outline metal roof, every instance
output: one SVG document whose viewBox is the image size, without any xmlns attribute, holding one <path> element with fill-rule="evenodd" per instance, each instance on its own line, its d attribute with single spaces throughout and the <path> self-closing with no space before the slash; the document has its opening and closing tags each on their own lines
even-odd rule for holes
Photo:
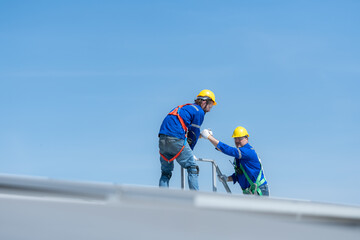
<svg viewBox="0 0 360 240">
<path fill-rule="evenodd" d="M 327 239 L 359 239 L 360 233 L 360 207 L 295 200 L 214 193 L 152 187 L 121 185 L 106 183 L 78 182 L 64 181 L 45 178 L 5 175 L 0 175 L 0 239 L 22 240 L 29 239 L 50 239 L 54 240 L 63 239 L 71 240 L 86 239 L 209 239 L 238 238 L 267 239 L 316 239 L 320 237 Z"/>
</svg>

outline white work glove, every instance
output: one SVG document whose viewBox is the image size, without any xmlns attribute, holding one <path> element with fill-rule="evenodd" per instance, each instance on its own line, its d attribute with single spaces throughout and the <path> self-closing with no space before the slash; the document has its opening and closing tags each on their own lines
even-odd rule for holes
<svg viewBox="0 0 360 240">
<path fill-rule="evenodd" d="M 201 133 L 200 133 L 203 138 L 208 139 L 209 136 L 214 134 L 212 132 L 210 129 L 203 129 L 205 130 L 201 131 Z"/>
</svg>

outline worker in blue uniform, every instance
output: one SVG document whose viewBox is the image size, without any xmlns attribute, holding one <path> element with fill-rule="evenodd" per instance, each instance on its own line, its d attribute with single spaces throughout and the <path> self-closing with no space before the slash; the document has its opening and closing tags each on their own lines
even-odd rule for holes
<svg viewBox="0 0 360 240">
<path fill-rule="evenodd" d="M 161 176 L 159 182 L 159 187 L 169 187 L 169 183 L 174 167 L 174 159 L 184 168 L 187 169 L 188 175 L 188 185 L 191 190 L 199 190 L 198 181 L 199 168 L 195 161 L 195 157 L 193 153 L 194 148 L 200 135 L 200 127 L 203 122 L 205 114 L 210 111 L 214 104 L 216 106 L 215 96 L 212 91 L 205 89 L 198 94 L 193 104 L 189 104 L 181 105 L 175 108 L 166 116 L 161 125 L 159 133 L 159 143 L 161 170 Z"/>
<path fill-rule="evenodd" d="M 269 196 L 269 189 L 260 160 L 257 154 L 252 146 L 248 142 L 249 135 L 247 131 L 244 127 L 238 126 L 234 131 L 232 137 L 234 138 L 235 146 L 237 147 L 232 147 L 216 139 L 212 134 L 210 130 L 206 129 L 201 132 L 202 137 L 209 140 L 217 149 L 227 155 L 235 157 L 233 164 L 235 171 L 235 173 L 230 176 L 219 176 L 222 180 L 229 181 L 233 181 L 234 185 L 237 181 L 242 189 L 244 194 L 253 194 L 263 196 Z"/>
</svg>

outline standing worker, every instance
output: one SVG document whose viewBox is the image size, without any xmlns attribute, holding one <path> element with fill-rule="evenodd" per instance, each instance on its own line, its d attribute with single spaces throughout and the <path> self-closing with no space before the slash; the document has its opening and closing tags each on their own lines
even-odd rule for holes
<svg viewBox="0 0 360 240">
<path fill-rule="evenodd" d="M 260 160 L 257 155 L 254 149 L 248 142 L 249 135 L 247 131 L 244 127 L 238 126 L 234 131 L 232 136 L 234 140 L 236 148 L 235 147 L 231 147 L 221 142 L 212 136 L 212 132 L 210 130 L 206 129 L 201 132 L 202 137 L 209 140 L 216 148 L 225 154 L 231 156 L 235 157 L 233 164 L 235 171 L 235 173 L 228 177 L 224 175 L 219 177 L 226 181 L 233 181 L 234 185 L 237 181 L 242 189 L 244 194 L 256 194 L 262 196 L 269 196 L 269 190 L 268 186 Z"/>
<path fill-rule="evenodd" d="M 190 189 L 195 190 L 199 190 L 198 181 L 199 168 L 195 161 L 195 157 L 193 153 L 193 149 L 200 135 L 200 127 L 203 122 L 205 114 L 210 111 L 214 104 L 216 105 L 214 92 L 206 89 L 197 94 L 194 104 L 189 104 L 181 105 L 173 109 L 164 119 L 160 128 L 159 137 L 160 160 L 161 164 L 161 176 L 159 182 L 159 187 L 169 187 L 169 183 L 174 167 L 174 162 L 175 158 L 179 164 L 184 168 L 187 169 L 188 175 L 188 184 Z"/>
</svg>

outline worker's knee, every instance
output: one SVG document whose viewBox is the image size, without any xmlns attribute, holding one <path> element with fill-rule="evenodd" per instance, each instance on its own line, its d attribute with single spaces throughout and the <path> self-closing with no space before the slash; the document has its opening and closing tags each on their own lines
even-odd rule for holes
<svg viewBox="0 0 360 240">
<path fill-rule="evenodd" d="M 172 176 L 172 173 L 170 172 L 166 173 L 168 172 L 163 172 L 162 170 L 162 176 L 163 176 L 169 179 L 170 180 Z"/>
<path fill-rule="evenodd" d="M 199 167 L 197 166 L 191 166 L 187 168 L 188 173 L 191 174 L 199 174 Z"/>
</svg>

